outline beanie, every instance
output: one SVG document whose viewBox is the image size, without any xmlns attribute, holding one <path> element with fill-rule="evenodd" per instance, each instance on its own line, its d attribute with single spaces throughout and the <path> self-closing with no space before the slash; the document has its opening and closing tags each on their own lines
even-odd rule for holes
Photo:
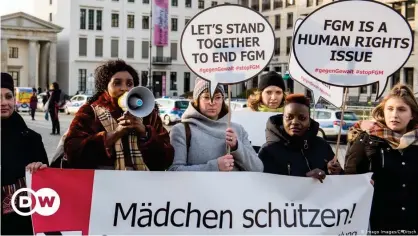
<svg viewBox="0 0 418 236">
<path fill-rule="evenodd" d="M 6 88 L 12 91 L 13 95 L 15 91 L 14 90 L 14 82 L 12 76 L 10 74 L 2 72 L 1 75 L 1 88 Z"/>
<path fill-rule="evenodd" d="M 196 101 L 201 94 L 201 93 L 207 89 L 210 90 L 210 83 L 207 81 L 200 78 L 197 78 L 195 82 L 195 86 L 193 92 L 193 99 Z M 225 96 L 225 92 L 223 86 L 220 84 L 218 84 L 217 89 L 221 92 L 222 96 L 226 97 Z"/>
<path fill-rule="evenodd" d="M 284 92 L 286 89 L 285 84 L 283 78 L 282 80 L 282 76 L 276 72 L 272 71 L 269 72 L 261 76 L 258 87 L 262 92 L 266 87 L 273 86 L 275 86 L 280 87 Z"/>
</svg>

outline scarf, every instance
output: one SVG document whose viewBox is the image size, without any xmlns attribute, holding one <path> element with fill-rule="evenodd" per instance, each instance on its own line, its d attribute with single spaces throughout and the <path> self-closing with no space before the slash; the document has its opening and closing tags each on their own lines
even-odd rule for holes
<svg viewBox="0 0 418 236">
<path fill-rule="evenodd" d="M 384 140 L 388 142 L 392 149 L 397 149 L 399 150 L 404 149 L 411 145 L 418 145 L 418 127 L 402 135 L 391 130 L 384 125 L 377 122 L 371 122 L 369 126 L 366 130 L 363 130 L 361 126 L 363 121 L 358 121 L 353 127 L 353 129 L 366 132 L 370 135 L 375 136 Z M 366 121 L 369 122 L 371 121 Z"/>
<path fill-rule="evenodd" d="M 258 108 L 258 111 L 263 112 L 278 112 L 282 113 L 284 109 L 282 108 L 284 107 L 280 107 L 275 109 L 271 109 L 266 106 L 262 104 L 260 104 Z"/>
<path fill-rule="evenodd" d="M 12 197 L 16 191 L 22 188 L 26 188 L 26 179 L 24 176 L 23 178 L 19 178 L 15 184 L 7 185 L 2 187 L 2 214 L 8 214 L 14 212 L 14 210 L 11 204 L 12 204 Z M 19 204 L 18 203 L 18 197 L 16 197 L 14 201 L 15 205 Z M 24 192 L 23 192 L 18 195 L 20 196 L 26 196 L 28 195 Z"/>
<path fill-rule="evenodd" d="M 134 170 L 143 171 L 149 171 L 148 167 L 143 160 L 142 154 L 138 146 L 138 138 L 136 135 L 128 134 L 129 145 L 129 149 L 132 162 Z M 97 118 L 100 120 L 103 126 L 107 132 L 112 132 L 118 127 L 118 123 L 113 119 L 109 111 L 103 107 L 97 106 L 92 106 Z M 122 143 L 122 139 L 118 139 L 114 145 L 115 150 L 116 154 L 115 169 L 118 170 L 126 170 L 124 148 Z"/>
</svg>

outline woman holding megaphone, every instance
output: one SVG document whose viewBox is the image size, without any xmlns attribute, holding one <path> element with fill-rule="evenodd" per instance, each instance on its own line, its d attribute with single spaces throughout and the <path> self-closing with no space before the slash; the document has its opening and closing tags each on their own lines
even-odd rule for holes
<svg viewBox="0 0 418 236">
<path fill-rule="evenodd" d="M 135 69 L 121 60 L 107 61 L 104 65 L 98 67 L 95 72 L 95 83 L 96 93 L 86 104 L 81 107 L 75 116 L 69 129 L 64 145 L 65 155 L 68 161 L 69 166 L 73 168 L 105 169 L 150 171 L 162 171 L 167 169 L 172 163 L 174 155 L 168 133 L 164 127 L 158 113 L 158 107 L 154 104 L 154 108 L 149 115 L 143 118 L 137 117 L 123 110 L 118 104 L 119 98 L 139 84 L 139 76 Z"/>
</svg>

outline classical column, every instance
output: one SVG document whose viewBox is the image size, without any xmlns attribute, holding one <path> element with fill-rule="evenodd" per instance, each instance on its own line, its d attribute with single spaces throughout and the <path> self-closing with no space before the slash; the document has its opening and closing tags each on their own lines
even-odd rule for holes
<svg viewBox="0 0 418 236">
<path fill-rule="evenodd" d="M 7 66 L 8 56 L 8 39 L 6 38 L 1 38 L 1 72 L 8 72 Z"/>
<path fill-rule="evenodd" d="M 50 46 L 49 61 L 49 83 L 52 83 L 57 81 L 56 69 L 57 65 L 56 66 L 57 60 L 56 62 L 57 52 L 57 48 L 56 42 L 50 42 Z"/>
<path fill-rule="evenodd" d="M 372 85 L 368 85 L 370 86 L 367 86 L 367 96 L 368 98 L 371 97 L 372 91 Z"/>
<path fill-rule="evenodd" d="M 385 95 L 390 91 L 393 86 L 393 76 L 391 76 L 389 77 L 388 78 L 387 84 L 385 92 L 384 96 Z"/>
<path fill-rule="evenodd" d="M 39 67 L 40 65 L 39 81 L 38 86 L 44 89 L 49 87 L 47 83 L 47 68 L 48 62 L 49 56 L 48 58 L 49 48 L 49 42 L 44 42 L 46 43 L 41 44 L 40 53 L 40 60 Z"/>
<path fill-rule="evenodd" d="M 247 90 L 250 89 L 254 88 L 253 87 L 253 79 L 251 79 L 246 82 L 246 86 Z"/>
<path fill-rule="evenodd" d="M 33 40 L 30 40 L 29 43 L 29 47 L 28 66 L 28 86 L 33 88 L 37 86 L 36 85 L 37 62 L 36 58 L 37 54 L 37 41 Z"/>
<path fill-rule="evenodd" d="M 401 68 L 400 69 L 400 81 L 398 81 L 402 84 L 406 84 L 405 71 L 403 67 Z"/>
</svg>

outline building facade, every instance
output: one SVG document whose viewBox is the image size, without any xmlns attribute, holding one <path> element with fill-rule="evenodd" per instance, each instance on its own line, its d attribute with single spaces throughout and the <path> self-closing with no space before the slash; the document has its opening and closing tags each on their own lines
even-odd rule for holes
<svg viewBox="0 0 418 236">
<path fill-rule="evenodd" d="M 147 86 L 149 66 L 151 60 L 153 79 L 153 88 L 156 96 L 179 96 L 193 89 L 195 76 L 187 67 L 182 58 L 180 50 L 180 40 L 183 29 L 189 20 L 200 11 L 211 6 L 227 2 L 232 3 L 238 0 L 230 1 L 219 0 L 215 1 L 201 0 L 169 0 L 169 17 L 168 21 L 169 33 L 169 41 L 167 46 L 157 47 L 152 44 L 151 51 L 149 46 L 152 21 L 150 14 L 152 0 L 35 0 L 35 15 L 39 17 L 64 27 L 63 31 L 58 35 L 58 79 L 62 88 L 70 95 L 74 94 L 78 91 L 86 91 L 87 82 L 89 77 L 94 75 L 95 68 L 107 60 L 120 58 L 128 62 L 141 74 L 141 85 Z"/>
<path fill-rule="evenodd" d="M 1 16 L 1 71 L 10 73 L 14 80 L 15 86 L 20 87 L 28 87 L 45 89 L 49 87 L 49 84 L 56 81 L 57 53 L 56 49 L 57 43 L 57 35 L 62 29 L 61 27 L 30 15 L 22 12 L 19 12 Z"/>
<path fill-rule="evenodd" d="M 247 6 L 263 14 L 269 21 L 275 31 L 276 43 L 275 54 L 268 69 L 276 71 L 284 75 L 288 69 L 289 54 L 291 53 L 293 29 L 295 21 L 299 18 L 303 18 L 319 7 L 332 1 L 330 0 L 240 0 L 240 4 Z M 395 84 L 399 82 L 405 83 L 411 86 L 418 93 L 418 42 L 415 40 L 414 50 L 405 66 L 388 78 L 388 83 L 386 87 L 386 92 Z M 415 39 L 418 31 L 418 13 L 415 0 L 383 0 L 381 1 L 391 6 L 400 13 L 407 19 L 413 30 L 414 37 Z M 349 88 L 349 100 L 353 103 L 366 103 L 376 97 L 377 89 L 377 84 L 356 88 Z M 300 92 L 308 93 L 305 87 L 292 80 L 286 80 L 287 87 L 290 92 Z M 253 84 L 257 84 L 253 80 Z"/>
</svg>

